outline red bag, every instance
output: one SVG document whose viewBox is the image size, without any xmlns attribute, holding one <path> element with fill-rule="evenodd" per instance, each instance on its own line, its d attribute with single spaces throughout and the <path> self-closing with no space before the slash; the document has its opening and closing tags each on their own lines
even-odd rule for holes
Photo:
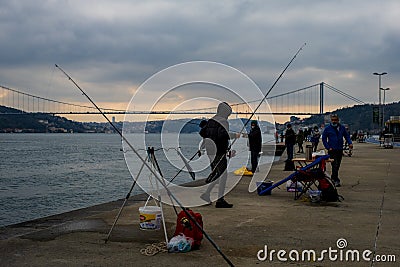
<svg viewBox="0 0 400 267">
<path fill-rule="evenodd" d="M 194 241 L 191 249 L 199 249 L 201 242 L 203 238 L 203 233 L 195 224 L 186 214 L 183 210 L 178 214 L 176 229 L 174 235 L 175 236 L 182 234 L 193 239 Z M 203 225 L 202 216 L 200 213 L 196 213 L 194 212 L 190 209 L 186 209 L 186 210 L 196 221 L 203 229 Z"/>
</svg>

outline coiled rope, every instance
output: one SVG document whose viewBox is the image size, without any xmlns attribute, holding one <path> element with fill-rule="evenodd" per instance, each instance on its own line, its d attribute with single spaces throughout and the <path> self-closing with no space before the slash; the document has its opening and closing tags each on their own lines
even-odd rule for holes
<svg viewBox="0 0 400 267">
<path fill-rule="evenodd" d="M 165 241 L 162 242 L 149 244 L 146 244 L 146 247 L 140 250 L 140 252 L 142 255 L 149 256 L 153 256 L 161 252 L 168 252 L 167 245 Z"/>
</svg>

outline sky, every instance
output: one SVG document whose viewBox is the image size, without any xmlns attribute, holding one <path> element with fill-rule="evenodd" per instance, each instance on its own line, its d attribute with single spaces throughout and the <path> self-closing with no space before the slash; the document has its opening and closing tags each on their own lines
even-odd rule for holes
<svg viewBox="0 0 400 267">
<path fill-rule="evenodd" d="M 382 78 L 382 88 L 391 88 L 386 93 L 386 103 L 400 101 L 400 0 L 368 1 L 313 1 L 309 0 L 287 1 L 137 1 L 133 0 L 97 1 L 60 0 L 44 1 L 0 1 L 0 85 L 43 97 L 68 102 L 90 104 L 65 76 L 53 65 L 58 64 L 87 92 L 98 105 L 107 108 L 125 109 L 141 84 L 158 72 L 177 64 L 193 61 L 211 61 L 228 65 L 247 75 L 262 91 L 270 88 L 288 62 L 303 44 L 307 44 L 271 92 L 271 96 L 321 82 L 325 82 L 367 103 L 378 103 L 378 76 L 371 74 L 375 72 L 388 72 Z M 330 101 L 339 106 L 356 104 L 332 95 Z M 180 105 L 180 99 L 176 97 L 176 105 Z"/>
</svg>

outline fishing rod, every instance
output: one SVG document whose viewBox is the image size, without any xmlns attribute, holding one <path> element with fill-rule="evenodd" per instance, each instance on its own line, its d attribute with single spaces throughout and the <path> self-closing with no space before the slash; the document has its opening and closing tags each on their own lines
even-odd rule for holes
<svg viewBox="0 0 400 267">
<path fill-rule="evenodd" d="M 186 168 L 194 181 L 195 179 L 195 174 L 191 169 L 190 165 L 188 164 L 197 156 L 201 156 L 201 149 L 197 150 L 195 154 L 187 161 L 186 160 L 182 154 L 178 151 L 178 153 L 181 158 L 184 162 L 184 166 L 181 168 L 179 170 L 175 175 L 169 182 L 170 183 L 172 183 L 175 178 L 182 172 L 184 168 Z"/>
<path fill-rule="evenodd" d="M 241 134 L 247 125 L 251 120 L 255 114 L 262 104 L 266 99 L 272 90 L 278 82 L 289 67 L 300 52 L 304 47 L 306 44 L 305 42 L 297 51 L 295 54 L 284 69 L 280 74 L 268 91 L 255 109 L 245 123 L 239 133 Z M 234 139 L 234 140 L 230 146 L 229 145 L 229 149 L 230 149 L 237 139 Z"/>
<path fill-rule="evenodd" d="M 158 174 L 153 169 L 146 161 L 129 142 L 122 133 L 110 120 L 98 106 L 94 102 L 83 90 L 62 68 L 55 64 L 55 66 L 79 89 L 82 93 L 95 107 L 107 121 L 116 131 L 121 137 L 124 142 L 131 148 L 134 153 L 155 177 L 161 184 L 165 189 L 168 194 L 174 199 L 179 206 L 184 212 L 185 214 L 195 225 L 203 234 L 206 238 L 223 258 L 230 266 L 234 266 L 233 264 L 221 250 L 211 237 L 207 234 L 203 228 L 196 220 L 186 209 L 182 204 L 176 197 L 162 181 Z"/>
<path fill-rule="evenodd" d="M 242 133 L 245 128 L 262 104 L 266 99 L 272 90 L 278 82 L 289 67 L 300 52 L 304 47 L 306 44 L 305 42 L 297 51 L 275 81 L 265 95 L 257 106 L 252 113 L 243 126 L 240 132 L 238 133 L 242 134 Z M 232 142 L 228 147 L 227 152 L 221 157 L 216 165 L 210 174 L 207 179 L 211 178 L 214 174 L 222 160 L 231 149 L 234 144 L 238 138 L 235 138 Z"/>
<path fill-rule="evenodd" d="M 190 124 L 199 126 L 201 124 L 199 123 L 189 121 L 184 124 Z M 230 130 L 230 132 L 235 133 L 240 133 L 242 132 L 234 131 Z"/>
</svg>

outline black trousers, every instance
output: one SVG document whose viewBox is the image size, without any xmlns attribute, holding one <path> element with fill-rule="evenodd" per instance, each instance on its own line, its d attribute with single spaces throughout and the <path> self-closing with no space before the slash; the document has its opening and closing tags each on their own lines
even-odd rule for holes
<svg viewBox="0 0 400 267">
<path fill-rule="evenodd" d="M 333 159 L 333 162 L 331 162 L 332 170 L 331 179 L 334 181 L 340 180 L 339 179 L 338 175 L 343 155 L 343 150 L 331 150 L 327 152 L 329 154 L 331 159 Z"/>
<path fill-rule="evenodd" d="M 298 143 L 298 151 L 299 153 L 303 153 L 304 152 L 303 147 L 303 143 Z"/>
<path fill-rule="evenodd" d="M 252 173 L 256 173 L 255 172 L 257 169 L 259 159 L 259 155 L 260 151 L 251 151 L 251 160 L 252 170 L 251 168 Z"/>
</svg>

